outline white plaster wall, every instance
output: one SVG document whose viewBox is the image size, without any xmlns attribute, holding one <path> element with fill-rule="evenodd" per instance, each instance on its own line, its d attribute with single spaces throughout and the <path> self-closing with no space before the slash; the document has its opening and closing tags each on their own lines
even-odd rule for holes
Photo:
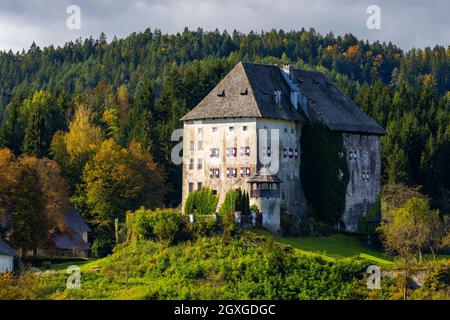
<svg viewBox="0 0 450 320">
<path fill-rule="evenodd" d="M 259 159 L 262 154 L 258 149 L 259 133 L 258 129 L 266 129 L 270 141 L 271 130 L 277 130 L 279 135 L 278 156 L 278 170 L 276 174 L 284 181 L 280 186 L 280 199 L 250 199 L 252 204 L 257 204 L 265 216 L 263 223 L 268 229 L 274 232 L 280 232 L 280 206 L 291 213 L 301 216 L 306 212 L 306 204 L 300 180 L 300 170 L 301 148 L 300 144 L 301 132 L 301 124 L 291 121 L 260 118 L 229 118 L 198 121 L 189 121 L 184 123 L 183 140 L 183 180 L 182 203 L 183 208 L 189 192 L 189 183 L 193 183 L 196 191 L 199 182 L 204 186 L 216 190 L 219 197 L 219 208 L 222 203 L 227 192 L 231 189 L 240 188 L 249 192 L 251 186 L 247 183 L 248 177 L 240 177 L 240 167 L 251 167 L 250 177 L 254 175 L 261 166 Z M 284 157 L 284 148 L 297 150 L 298 154 L 297 158 Z M 237 169 L 238 176 L 234 178 L 227 177 L 227 167 L 233 167 Z M 237 148 L 237 157 L 227 157 L 226 150 L 229 146 Z M 220 178 L 210 178 L 210 168 L 220 168 Z M 250 157 L 241 156 L 240 147 L 250 146 Z M 219 158 L 210 158 L 210 148 L 219 148 Z M 190 159 L 194 159 L 194 169 L 189 169 Z M 202 169 L 197 169 L 198 159 L 202 159 Z M 272 157 L 276 156 L 275 146 L 271 146 Z M 202 150 L 199 150 L 198 141 L 202 141 Z M 191 142 L 195 148 L 191 151 Z M 229 131 L 229 127 L 233 127 L 233 131 Z M 218 131 L 213 132 L 214 126 Z M 245 125 L 247 130 L 242 130 Z"/>
<path fill-rule="evenodd" d="M 247 177 L 242 178 L 240 175 L 240 167 L 251 167 L 251 175 L 255 175 L 256 169 L 257 150 L 256 131 L 256 120 L 253 118 L 228 118 L 226 119 L 214 119 L 199 121 L 190 121 L 184 123 L 183 137 L 183 174 L 182 205 L 184 209 L 184 204 L 189 192 L 189 183 L 194 183 L 194 190 L 196 190 L 199 182 L 204 186 L 216 190 L 219 197 L 219 208 L 222 203 L 227 192 L 231 189 L 241 188 L 243 190 L 249 191 L 250 186 L 246 183 Z M 233 167 L 237 169 L 237 178 L 227 178 L 227 167 Z M 227 157 L 226 150 L 229 146 L 237 148 L 237 157 Z M 210 168 L 220 168 L 220 178 L 210 178 Z M 250 157 L 241 156 L 240 152 L 240 148 L 245 146 L 250 146 Z M 210 148 L 219 148 L 219 158 L 210 158 Z M 203 165 L 201 170 L 197 169 L 198 159 L 202 159 Z M 189 166 L 190 159 L 194 159 L 194 168 L 191 170 Z M 194 141 L 194 150 L 190 151 L 190 142 Z M 202 151 L 198 147 L 198 141 L 202 141 Z M 244 126 L 248 127 L 246 131 L 242 130 Z M 213 132 L 213 127 L 217 127 L 217 131 Z M 233 127 L 233 131 L 229 131 L 229 127 Z M 200 133 L 197 128 L 202 128 Z"/>
<path fill-rule="evenodd" d="M 13 257 L 11 256 L 4 255 L 0 255 L 0 273 L 2 273 L 8 271 L 13 271 Z"/>
</svg>

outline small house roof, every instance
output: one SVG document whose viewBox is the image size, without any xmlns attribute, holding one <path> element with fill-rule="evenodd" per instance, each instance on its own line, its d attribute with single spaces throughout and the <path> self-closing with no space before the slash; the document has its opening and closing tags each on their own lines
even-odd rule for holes
<svg viewBox="0 0 450 320">
<path fill-rule="evenodd" d="M 276 183 L 278 184 L 283 182 L 284 181 L 275 174 L 270 174 L 264 171 L 259 171 L 252 177 L 247 180 L 247 183 Z"/>
<path fill-rule="evenodd" d="M 69 209 L 64 215 L 65 221 L 68 226 L 72 231 L 80 233 L 86 232 L 90 232 L 91 231 L 89 227 L 85 222 L 84 220 L 71 203 Z"/>
<path fill-rule="evenodd" d="M 79 233 L 68 234 L 64 233 L 65 234 L 59 234 L 54 237 L 54 243 L 57 249 L 80 249 L 85 250 L 89 249 L 89 246 L 80 235 Z"/>
<path fill-rule="evenodd" d="M 0 240 L 0 255 L 16 256 L 17 254 L 8 244 L 1 239 Z"/>
</svg>

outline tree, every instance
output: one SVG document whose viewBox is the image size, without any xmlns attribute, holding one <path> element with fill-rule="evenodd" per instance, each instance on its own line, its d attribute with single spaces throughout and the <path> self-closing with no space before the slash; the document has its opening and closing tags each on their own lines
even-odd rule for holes
<svg viewBox="0 0 450 320">
<path fill-rule="evenodd" d="M 94 155 L 103 140 L 103 134 L 100 128 L 93 124 L 93 116 L 91 111 L 84 105 L 78 105 L 73 121 L 69 125 L 69 131 L 65 133 L 60 131 L 55 133 L 52 139 L 50 152 L 52 156 L 62 168 L 62 174 L 69 182 L 70 187 L 73 192 L 76 188 L 76 185 L 81 182 L 82 171 L 85 165 Z"/>
<path fill-rule="evenodd" d="M 1 123 L 0 130 L 0 147 L 8 148 L 13 151 L 16 155 L 20 154 L 21 150 L 24 131 L 20 124 L 20 108 L 24 94 L 20 89 L 14 96 L 5 113 L 5 117 Z"/>
<path fill-rule="evenodd" d="M 40 157 L 47 156 L 49 149 L 52 136 L 55 132 L 63 127 L 64 122 L 62 106 L 58 104 L 56 99 L 48 91 L 44 91 L 36 91 L 31 98 L 25 99 L 21 107 L 21 120 L 25 129 L 23 145 L 23 152 L 29 155 L 32 155 Z"/>
<path fill-rule="evenodd" d="M 190 214 L 194 213 L 202 215 L 206 215 L 214 213 L 217 207 L 218 197 L 212 193 L 212 190 L 204 187 L 200 190 L 196 190 L 190 193 L 189 194 L 186 200 L 184 208 L 184 214 Z"/>
<path fill-rule="evenodd" d="M 25 154 L 41 157 L 46 153 L 47 146 L 46 145 L 46 139 L 47 141 L 45 126 L 45 120 L 42 115 L 39 106 L 32 111 L 29 119 L 27 129 L 26 127 L 25 134 L 24 143 L 22 148 Z"/>
<path fill-rule="evenodd" d="M 124 219 L 126 211 L 136 209 L 142 205 L 149 208 L 161 206 L 166 189 L 164 185 L 164 172 L 154 163 L 150 154 L 142 148 L 139 144 L 132 142 L 128 149 L 121 148 L 113 139 L 108 139 L 101 144 L 99 150 L 86 165 L 83 171 L 83 180 L 87 203 L 92 209 L 92 216 L 88 217 L 91 223 L 107 230 L 111 230 L 114 218 Z"/>
<path fill-rule="evenodd" d="M 407 261 L 412 259 L 417 253 L 421 262 L 422 259 L 422 250 L 427 246 L 435 242 L 436 232 L 440 225 L 439 214 L 437 210 L 431 210 L 429 204 L 429 200 L 424 197 L 419 197 L 413 196 L 401 207 L 383 213 L 383 218 L 379 229 L 385 246 L 388 251 L 398 253 L 400 257 Z"/>
<path fill-rule="evenodd" d="M 128 143 L 134 140 L 139 143 L 145 148 L 149 150 L 152 146 L 154 127 L 155 127 L 154 122 L 152 125 L 152 117 L 154 106 L 154 96 L 150 81 L 147 79 L 142 79 L 138 84 L 135 94 L 134 94 L 132 107 L 128 114 L 128 119 L 126 127 L 127 135 L 127 141 Z M 123 96 L 122 100 L 124 100 Z"/>
<path fill-rule="evenodd" d="M 37 248 L 45 244 L 51 234 L 66 229 L 64 214 L 68 209 L 68 191 L 66 183 L 61 177 L 59 168 L 56 162 L 45 158 L 39 159 L 35 157 L 27 156 L 16 159 L 9 150 L 4 149 L 0 151 L 0 178 L 1 184 L 0 191 L 0 214 L 7 217 L 6 227 L 13 246 L 23 249 L 24 255 L 29 250 Z"/>
</svg>

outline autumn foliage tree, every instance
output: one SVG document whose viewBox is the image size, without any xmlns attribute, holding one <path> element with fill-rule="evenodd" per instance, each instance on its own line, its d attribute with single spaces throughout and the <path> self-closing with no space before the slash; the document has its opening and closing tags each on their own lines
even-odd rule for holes
<svg viewBox="0 0 450 320">
<path fill-rule="evenodd" d="M 68 211 L 68 187 L 63 179 L 58 165 L 55 161 L 45 158 L 39 159 L 32 156 L 25 156 L 17 158 L 7 149 L 0 149 L 0 178 L 1 184 L 0 191 L 0 214 L 6 222 L 6 232 L 11 243 L 14 247 L 22 249 L 24 254 L 28 251 L 43 246 L 49 239 L 52 234 L 65 229 L 64 213 Z"/>
<path fill-rule="evenodd" d="M 93 224 L 106 231 L 111 230 L 115 217 L 124 220 L 126 211 L 136 209 L 142 206 L 153 208 L 163 205 L 163 198 L 166 191 L 164 184 L 164 173 L 154 161 L 148 151 L 144 150 L 138 143 L 132 142 L 127 149 L 120 146 L 112 138 L 103 142 L 94 157 L 86 165 L 83 172 L 84 189 L 87 203 L 92 210 L 89 220 Z"/>
</svg>

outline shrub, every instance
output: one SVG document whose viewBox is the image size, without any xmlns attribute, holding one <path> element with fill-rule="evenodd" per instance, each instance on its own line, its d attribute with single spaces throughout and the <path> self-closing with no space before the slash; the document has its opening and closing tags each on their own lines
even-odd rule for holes
<svg viewBox="0 0 450 320">
<path fill-rule="evenodd" d="M 182 218 L 181 214 L 173 210 L 162 210 L 157 216 L 155 226 L 154 224 L 153 231 L 156 236 L 157 236 L 160 241 L 170 244 L 174 243 L 176 239 L 177 234 L 181 231 L 181 226 Z"/>
<path fill-rule="evenodd" d="M 102 258 L 107 256 L 112 253 L 112 251 L 114 244 L 113 240 L 109 239 L 102 238 L 99 238 L 95 239 L 91 247 L 92 253 L 93 256 L 97 258 Z"/>
<path fill-rule="evenodd" d="M 195 238 L 198 238 L 204 236 L 211 236 L 217 234 L 221 231 L 221 224 L 220 217 L 218 217 L 218 221 L 214 221 L 214 218 L 210 216 L 203 217 L 201 216 L 197 216 L 194 224 L 189 224 L 190 231 L 191 231 Z"/>
<path fill-rule="evenodd" d="M 144 208 L 140 208 L 134 212 L 127 212 L 127 220 L 126 224 L 128 232 L 128 239 L 132 241 L 142 239 L 151 239 L 155 237 L 162 241 L 172 244 L 174 242 L 182 239 L 187 231 L 185 217 L 176 209 L 163 209 L 149 210 Z"/>
<path fill-rule="evenodd" d="M 214 213 L 217 207 L 218 197 L 212 193 L 212 190 L 208 188 L 202 188 L 201 190 L 197 190 L 190 193 L 187 198 L 185 203 L 184 212 L 186 214 L 190 214 L 194 213 L 202 215 L 206 215 Z"/>
</svg>

